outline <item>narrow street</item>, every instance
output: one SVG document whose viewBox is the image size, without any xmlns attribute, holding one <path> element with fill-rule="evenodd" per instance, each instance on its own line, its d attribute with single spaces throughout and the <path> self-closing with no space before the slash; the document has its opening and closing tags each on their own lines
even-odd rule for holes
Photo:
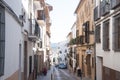
<svg viewBox="0 0 120 80">
<path fill-rule="evenodd" d="M 77 80 L 77 79 L 73 74 L 69 73 L 70 72 L 66 69 L 57 69 L 55 68 L 54 76 L 54 80 Z"/>
<path fill-rule="evenodd" d="M 68 69 L 60 69 L 53 67 L 49 70 L 48 71 L 46 76 L 44 75 L 42 75 L 38 76 L 37 80 L 81 80 L 80 78 L 81 77 L 78 77 L 72 73 L 70 73 Z M 91 79 L 83 78 L 82 80 L 90 80 Z"/>
<path fill-rule="evenodd" d="M 46 76 L 43 75 L 39 76 L 38 76 L 37 80 L 69 80 L 67 79 L 72 80 L 78 80 L 72 73 L 68 73 L 70 72 L 66 69 L 60 69 L 53 67 L 55 68 L 51 68 L 51 70 L 48 70 L 48 72 Z"/>
</svg>

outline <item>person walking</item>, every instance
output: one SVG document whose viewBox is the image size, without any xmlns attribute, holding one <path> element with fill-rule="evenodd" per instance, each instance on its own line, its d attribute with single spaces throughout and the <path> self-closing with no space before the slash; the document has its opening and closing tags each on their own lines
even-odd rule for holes
<svg viewBox="0 0 120 80">
<path fill-rule="evenodd" d="M 82 80 L 82 72 L 80 68 L 78 66 L 77 70 L 77 73 L 81 80 Z"/>
<path fill-rule="evenodd" d="M 43 69 L 43 73 L 46 77 L 47 71 L 46 67 L 45 66 Z"/>
</svg>

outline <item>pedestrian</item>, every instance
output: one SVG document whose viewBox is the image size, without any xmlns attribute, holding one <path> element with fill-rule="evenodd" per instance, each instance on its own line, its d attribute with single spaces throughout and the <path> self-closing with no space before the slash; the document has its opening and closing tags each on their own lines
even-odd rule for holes
<svg viewBox="0 0 120 80">
<path fill-rule="evenodd" d="M 78 76 L 81 77 L 81 80 L 82 80 L 82 73 L 81 69 L 78 67 L 77 70 Z"/>
<path fill-rule="evenodd" d="M 45 66 L 43 69 L 43 74 L 46 75 L 47 74 L 47 70 Z"/>
<path fill-rule="evenodd" d="M 82 76 L 82 74 L 81 69 L 78 69 L 78 74 L 81 78 Z"/>
</svg>

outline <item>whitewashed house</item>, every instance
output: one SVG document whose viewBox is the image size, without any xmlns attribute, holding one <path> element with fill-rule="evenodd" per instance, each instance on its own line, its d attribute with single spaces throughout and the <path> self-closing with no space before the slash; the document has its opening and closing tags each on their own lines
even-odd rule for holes
<svg viewBox="0 0 120 80">
<path fill-rule="evenodd" d="M 68 50 L 67 49 L 68 53 L 68 60 L 67 58 L 68 62 L 69 70 L 74 71 L 75 71 L 76 67 L 76 23 L 75 21 L 71 28 L 71 30 L 67 37 L 67 41 L 68 45 L 67 48 Z"/>
<path fill-rule="evenodd" d="M 22 10 L 21 6 L 22 2 L 20 0 L 14 1 L 16 0 L 1 0 L 0 3 L 0 80 L 12 80 L 14 76 L 14 78 L 15 80 L 18 79 L 18 73 L 21 71 L 19 71 L 21 64 L 22 59 L 21 61 L 21 59 L 23 55 L 23 38 L 21 33 L 22 31 L 22 26 L 21 22 L 19 18 L 19 15 L 21 15 L 21 8 Z M 16 7 L 14 6 L 18 6 L 18 8 Z M 16 5 L 13 5 L 14 4 Z"/>
<path fill-rule="evenodd" d="M 45 36 L 46 30 L 46 26 L 44 28 L 42 22 L 40 21 L 44 21 L 44 17 L 46 16 L 40 14 L 43 9 L 43 6 L 46 6 L 45 1 L 44 3 L 40 1 L 36 0 L 0 0 L 0 80 L 34 80 L 35 77 L 36 79 L 36 74 L 40 72 L 41 64 L 43 64 L 39 55 L 43 54 L 45 58 L 46 54 L 46 47 L 45 45 L 47 44 L 48 47 L 49 43 L 49 37 L 47 40 L 48 43 L 46 43 L 46 34 Z M 43 13 L 46 14 L 46 13 L 47 12 Z M 50 8 L 51 10 L 51 5 Z M 44 50 L 44 55 L 43 53 Z M 44 9 L 46 9 L 45 7 Z M 46 23 L 44 24 L 46 25 Z"/>
<path fill-rule="evenodd" d="M 76 44 L 72 44 L 74 45 L 71 45 L 72 51 L 72 63 L 73 61 L 72 65 L 73 63 L 72 67 L 73 71 L 76 67 Z M 76 39 L 76 22 L 75 22 L 72 27 L 71 30 L 72 35 L 72 39 Z"/>
<path fill-rule="evenodd" d="M 57 49 L 58 59 L 58 63 L 62 63 L 67 64 L 67 42 L 66 41 L 62 41 L 57 44 Z"/>
<path fill-rule="evenodd" d="M 95 80 L 120 80 L 120 61 L 119 63 L 120 59 L 120 0 L 95 0 L 94 18 L 95 22 L 95 30 L 96 34 L 95 32 L 96 49 L 96 77 L 97 79 Z"/>
</svg>

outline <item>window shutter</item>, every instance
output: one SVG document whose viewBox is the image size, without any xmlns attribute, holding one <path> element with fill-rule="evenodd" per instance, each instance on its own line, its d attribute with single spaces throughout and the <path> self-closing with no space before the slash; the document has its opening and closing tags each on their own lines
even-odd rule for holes
<svg viewBox="0 0 120 80">
<path fill-rule="evenodd" d="M 120 33 L 120 14 L 114 17 L 114 23 L 113 36 L 113 50 L 118 51 L 120 51 L 120 35 L 119 37 Z"/>
<path fill-rule="evenodd" d="M 117 25 L 116 21 L 117 23 L 117 20 L 115 20 L 115 24 L 113 25 L 115 25 L 114 30 L 114 50 L 117 50 L 117 38 L 118 40 L 117 35 L 118 37 L 117 32 L 118 34 L 117 29 L 118 29 Z"/>
<path fill-rule="evenodd" d="M 117 40 L 117 28 L 116 19 L 114 19 L 114 21 L 113 26 L 114 24 L 113 31 L 113 50 L 116 50 L 117 46 L 116 48 Z"/>
<path fill-rule="evenodd" d="M 105 50 L 105 30 L 106 32 L 105 28 L 106 29 L 103 23 L 103 50 Z"/>
<path fill-rule="evenodd" d="M 88 43 L 89 43 L 89 22 L 88 20 L 85 24 L 85 42 Z"/>
<path fill-rule="evenodd" d="M 119 16 L 118 23 L 118 48 L 120 51 L 120 18 Z"/>
<path fill-rule="evenodd" d="M 0 75 L 3 75 L 4 73 L 4 64 L 5 50 L 5 13 L 4 8 L 0 6 Z"/>
<path fill-rule="evenodd" d="M 100 43 L 100 25 L 98 25 L 97 27 L 96 25 L 95 34 L 95 41 L 96 43 Z"/>
<path fill-rule="evenodd" d="M 106 23 L 106 29 L 107 27 L 106 32 L 106 42 L 107 46 L 106 44 L 106 49 L 109 50 L 109 22 Z"/>
<path fill-rule="evenodd" d="M 103 24 L 103 50 L 107 51 L 106 50 L 108 51 L 109 49 L 109 19 L 107 22 L 106 20 Z"/>
<path fill-rule="evenodd" d="M 89 43 L 89 22 L 87 22 L 87 43 Z"/>
</svg>

